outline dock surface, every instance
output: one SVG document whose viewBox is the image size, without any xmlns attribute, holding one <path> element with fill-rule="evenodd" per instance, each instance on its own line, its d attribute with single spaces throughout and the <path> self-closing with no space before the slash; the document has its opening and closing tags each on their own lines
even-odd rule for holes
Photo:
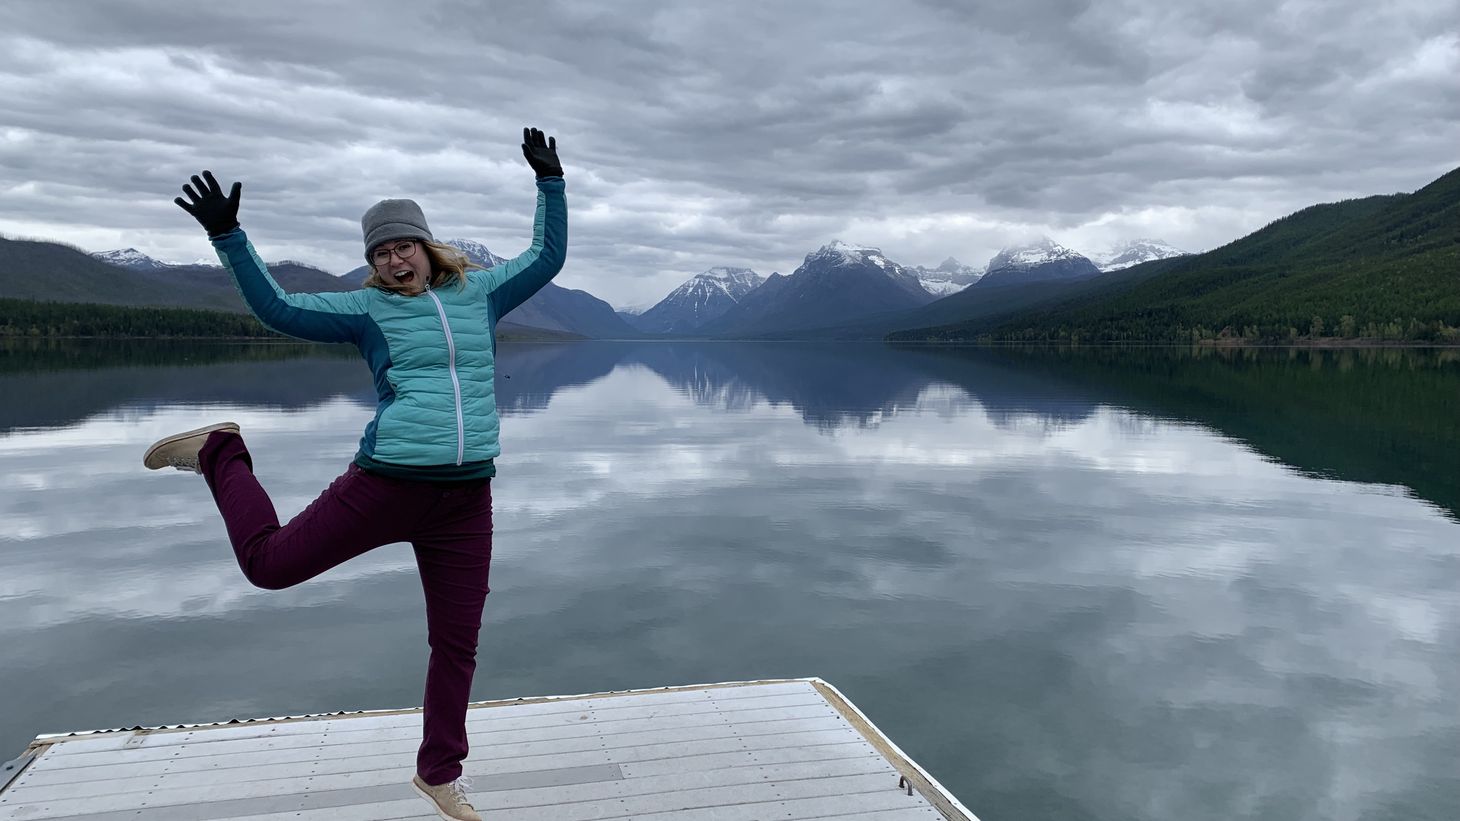
<svg viewBox="0 0 1460 821">
<path fill-rule="evenodd" d="M 473 703 L 467 714 L 471 753 L 464 765 L 474 805 L 487 821 L 577 821 L 591 819 L 718 821 L 845 819 L 853 821 L 978 821 L 973 815 L 894 745 L 830 684 L 815 678 Z M 0 820 L 141 821 L 374 821 L 437 818 L 409 786 L 422 721 L 419 709 L 256 720 L 223 724 L 43 736 L 0 772 Z"/>
</svg>

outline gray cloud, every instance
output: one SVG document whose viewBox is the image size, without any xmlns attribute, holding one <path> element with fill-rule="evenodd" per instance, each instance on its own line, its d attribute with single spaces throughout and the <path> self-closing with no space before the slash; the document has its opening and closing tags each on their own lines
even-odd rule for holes
<svg viewBox="0 0 1460 821">
<path fill-rule="evenodd" d="M 60 239 L 97 250 L 132 245 L 162 258 L 191 259 L 209 253 L 195 226 L 169 202 L 188 175 L 205 166 L 245 182 L 245 223 L 265 256 L 297 258 L 342 272 L 358 260 L 358 215 L 378 197 L 411 196 L 421 201 L 439 235 L 477 237 L 505 255 L 521 250 L 530 229 L 532 179 L 516 148 L 522 124 L 536 124 L 559 136 L 570 185 L 572 253 L 560 281 L 623 304 L 652 302 L 690 274 L 722 263 L 789 272 L 806 252 L 834 237 L 875 245 L 908 264 L 934 264 L 949 254 L 979 264 L 1010 238 L 1042 230 L 1086 252 L 1136 235 L 1157 235 L 1194 250 L 1214 247 L 1312 202 L 1416 188 L 1456 165 L 1460 128 L 1460 2 L 1440 2 L 1036 2 L 972 5 L 945 0 L 854 8 L 828 2 L 663 9 L 638 0 L 605 7 L 573 2 L 424 2 L 404 13 L 397 4 L 261 4 L 183 9 L 170 2 L 52 3 L 10 3 L 0 68 L 0 232 Z"/>
</svg>

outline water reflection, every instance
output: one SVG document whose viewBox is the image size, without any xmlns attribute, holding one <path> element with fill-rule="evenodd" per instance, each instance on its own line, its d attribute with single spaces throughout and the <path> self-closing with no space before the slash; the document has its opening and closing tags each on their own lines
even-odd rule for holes
<svg viewBox="0 0 1460 821">
<path fill-rule="evenodd" d="M 826 676 L 976 811 L 989 818 L 1441 818 L 1460 802 L 1454 763 L 1460 752 L 1460 526 L 1399 486 L 1453 512 L 1454 435 L 1437 422 L 1454 405 L 1455 361 L 1433 354 L 1386 358 L 1134 355 L 849 346 L 630 344 L 502 347 L 499 384 L 505 448 L 497 489 L 497 548 L 476 698 L 797 675 Z M 0 711 L 0 745 L 18 750 L 35 731 L 418 704 L 425 642 L 419 588 L 407 548 L 390 545 L 293 591 L 254 591 L 240 579 L 201 481 L 140 472 L 140 449 L 161 433 L 220 417 L 240 420 L 281 513 L 298 511 L 346 464 L 373 405 L 364 368 L 348 356 L 273 349 L 274 361 L 54 364 L 0 374 L 0 462 L 0 641 L 8 648 L 0 686 L 24 711 Z M 37 411 L 18 398 L 20 378 L 27 384 L 78 398 Z M 224 367 L 236 383 L 203 389 Z"/>
<path fill-rule="evenodd" d="M 725 411 L 745 411 L 760 403 L 788 407 L 819 430 L 872 425 L 914 407 L 927 412 L 938 395 L 951 415 L 976 407 L 1000 428 L 1055 431 L 1085 422 L 1102 404 L 1132 409 L 1125 424 L 1146 425 L 1152 417 L 1195 422 L 1236 438 L 1270 457 L 1316 476 L 1406 487 L 1460 518 L 1460 425 L 1460 352 L 1383 349 L 1379 351 L 1230 351 L 913 347 L 850 343 L 731 343 L 588 343 L 572 345 L 503 345 L 499 353 L 498 404 L 505 414 L 543 411 L 557 392 L 602 380 L 617 368 L 644 367 L 699 404 Z M 60 428 L 101 413 L 146 411 L 171 404 L 230 403 L 273 409 L 298 409 L 338 396 L 369 409 L 375 402 L 366 371 L 351 348 L 288 345 L 43 343 L 22 347 L 0 344 L 0 434 L 18 428 Z"/>
</svg>

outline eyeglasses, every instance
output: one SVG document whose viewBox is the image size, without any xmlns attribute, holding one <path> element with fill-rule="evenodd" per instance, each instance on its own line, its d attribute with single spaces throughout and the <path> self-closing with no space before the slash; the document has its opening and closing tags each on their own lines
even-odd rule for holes
<svg viewBox="0 0 1460 821">
<path fill-rule="evenodd" d="M 396 243 L 392 246 L 379 248 L 372 252 L 371 257 L 372 263 L 378 266 L 387 264 L 390 259 L 392 252 L 402 260 L 412 257 L 417 248 L 417 242 L 408 240 Z"/>
</svg>

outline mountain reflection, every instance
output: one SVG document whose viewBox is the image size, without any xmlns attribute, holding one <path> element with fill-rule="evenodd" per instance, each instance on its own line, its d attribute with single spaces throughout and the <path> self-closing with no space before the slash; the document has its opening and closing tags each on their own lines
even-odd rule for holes
<svg viewBox="0 0 1460 821">
<path fill-rule="evenodd" d="M 909 355 L 937 377 L 956 381 L 976 363 L 1030 379 L 1059 381 L 1069 392 L 1086 392 L 1103 404 L 1125 407 L 1140 416 L 1190 421 L 1211 428 L 1270 458 L 1312 476 L 1364 483 L 1404 486 L 1460 521 L 1460 424 L 1460 351 L 1441 349 L 1108 349 L 1043 348 L 988 349 L 926 348 L 910 350 Z"/>
<path fill-rule="evenodd" d="M 916 406 L 920 392 L 931 383 L 927 377 L 902 366 L 897 352 L 883 345 L 748 343 L 711 344 L 646 344 L 630 346 L 623 360 L 648 367 L 675 388 L 699 402 L 731 411 L 758 402 L 790 405 L 808 423 L 825 430 L 850 425 L 866 426 L 876 419 Z"/>
<path fill-rule="evenodd" d="M 369 372 L 353 348 L 338 346 L 180 342 L 78 341 L 70 342 L 0 343 L 0 435 L 18 428 L 63 428 L 94 416 L 124 409 L 148 410 L 169 404 L 230 404 L 289 410 L 306 408 L 338 395 L 374 405 Z"/>
<path fill-rule="evenodd" d="M 1128 425 L 1150 417 L 1193 422 L 1215 430 L 1310 475 L 1406 487 L 1460 519 L 1460 425 L 1460 353 L 1448 351 L 1325 351 L 896 347 L 873 343 L 631 342 L 627 343 L 505 344 L 498 348 L 497 402 L 503 414 L 531 413 L 545 408 L 558 391 L 599 381 L 622 367 L 643 367 L 700 405 L 728 412 L 746 411 L 759 403 L 790 406 L 807 423 L 821 430 L 873 425 L 898 413 L 979 408 L 993 424 L 1006 428 L 1036 426 L 1052 431 L 1081 425 L 1105 405 L 1134 411 Z M 293 410 L 341 397 L 368 409 L 376 403 L 368 372 L 353 349 L 340 346 L 210 343 L 41 343 L 0 344 L 0 434 L 19 428 L 61 428 L 99 414 L 177 404 L 227 404 Z"/>
</svg>

